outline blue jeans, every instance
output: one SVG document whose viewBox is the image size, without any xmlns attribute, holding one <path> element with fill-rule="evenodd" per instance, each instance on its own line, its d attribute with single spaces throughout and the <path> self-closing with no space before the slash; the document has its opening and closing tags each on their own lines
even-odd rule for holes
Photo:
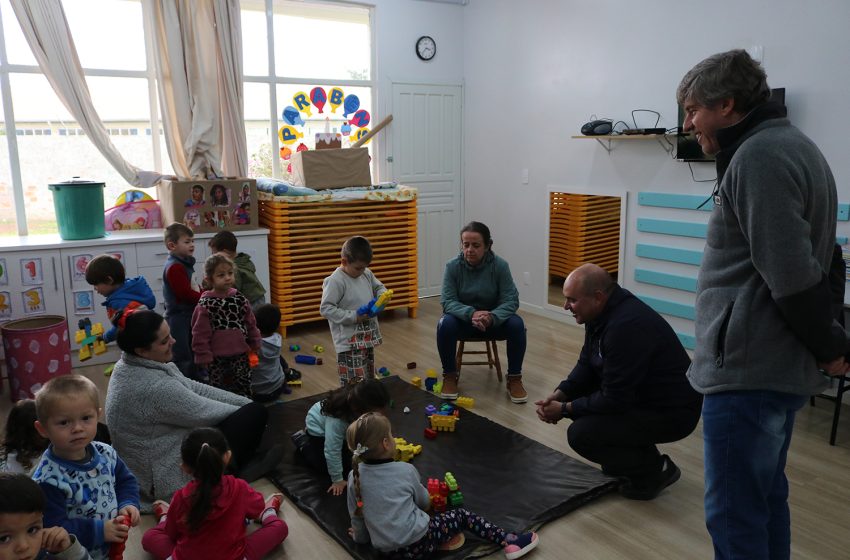
<svg viewBox="0 0 850 560">
<path fill-rule="evenodd" d="M 704 396 L 703 415 L 706 526 L 712 538 L 716 559 L 778 560 L 790 558 L 790 514 L 788 504 L 788 483 L 784 471 L 796 413 L 803 405 L 808 397 L 770 391 L 731 391 Z"/>
<path fill-rule="evenodd" d="M 166 314 L 165 319 L 169 326 L 172 336 L 175 340 L 172 350 L 172 360 L 178 367 L 185 377 L 194 378 L 194 362 L 192 348 L 192 310 L 185 312 L 178 312 L 171 314 Z"/>
<path fill-rule="evenodd" d="M 508 375 L 521 375 L 524 356 L 526 348 L 526 332 L 522 318 L 516 315 L 511 316 L 499 326 L 492 326 L 483 332 L 472 326 L 471 322 L 461 320 L 452 315 L 444 314 L 437 325 L 437 346 L 441 361 L 444 374 L 457 374 L 456 356 L 458 340 L 472 338 L 490 338 L 507 341 Z"/>
</svg>

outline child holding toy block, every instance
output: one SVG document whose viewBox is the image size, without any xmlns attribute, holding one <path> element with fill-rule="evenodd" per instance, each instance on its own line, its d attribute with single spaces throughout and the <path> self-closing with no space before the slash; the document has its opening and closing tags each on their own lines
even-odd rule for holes
<svg viewBox="0 0 850 560">
<path fill-rule="evenodd" d="M 351 381 L 376 378 L 373 348 L 383 343 L 375 312 L 379 310 L 376 303 L 387 290 L 369 269 L 373 254 L 369 241 L 361 236 L 353 236 L 345 242 L 341 251 L 341 265 L 324 280 L 320 314 L 328 320 L 337 356 L 340 385 L 344 386 Z"/>
</svg>

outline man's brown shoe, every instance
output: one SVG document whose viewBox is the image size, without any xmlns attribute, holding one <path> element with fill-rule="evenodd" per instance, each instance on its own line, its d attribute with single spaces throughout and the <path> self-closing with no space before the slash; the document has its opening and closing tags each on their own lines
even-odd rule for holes
<svg viewBox="0 0 850 560">
<path fill-rule="evenodd" d="M 458 376 L 455 374 L 444 374 L 443 376 L 442 387 L 440 397 L 447 400 L 456 400 L 458 396 Z"/>
<path fill-rule="evenodd" d="M 528 398 L 527 393 L 522 384 L 522 375 L 509 375 L 507 378 L 507 390 L 512 402 L 519 404 L 527 402 Z"/>
</svg>

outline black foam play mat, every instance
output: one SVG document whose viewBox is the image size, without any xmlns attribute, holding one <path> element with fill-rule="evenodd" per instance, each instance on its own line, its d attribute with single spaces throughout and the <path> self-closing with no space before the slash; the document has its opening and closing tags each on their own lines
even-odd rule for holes
<svg viewBox="0 0 850 560">
<path fill-rule="evenodd" d="M 597 470 L 470 411 L 461 409 L 460 418 L 455 432 L 440 432 L 435 440 L 425 440 L 423 431 L 428 425 L 424 410 L 429 403 L 438 406 L 445 401 L 396 377 L 384 379 L 394 402 L 389 415 L 395 436 L 404 438 L 410 443 L 423 445 L 423 451 L 412 460 L 425 485 L 428 478 L 442 478 L 447 470 L 453 473 L 464 496 L 464 507 L 511 531 L 535 529 L 612 490 L 615 482 Z M 369 546 L 355 545 L 346 532 L 350 524 L 345 495 L 336 497 L 326 492 L 331 483 L 327 475 L 318 475 L 296 457 L 290 434 L 304 426 L 304 419 L 310 406 L 325 395 L 321 394 L 275 405 L 269 408 L 269 433 L 274 443 L 282 443 L 286 449 L 282 464 L 271 479 L 279 489 L 357 559 L 378 559 L 382 556 Z M 467 542 L 460 550 L 438 553 L 437 557 L 456 559 L 480 556 L 496 551 L 496 546 L 466 533 Z M 402 413 L 405 406 L 412 411 L 408 414 Z M 534 414 L 533 408 L 526 405 L 529 414 Z"/>
</svg>

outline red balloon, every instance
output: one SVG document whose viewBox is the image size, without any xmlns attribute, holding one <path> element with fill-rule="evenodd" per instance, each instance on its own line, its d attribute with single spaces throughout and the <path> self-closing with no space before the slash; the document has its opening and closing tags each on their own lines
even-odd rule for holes
<svg viewBox="0 0 850 560">
<path fill-rule="evenodd" d="M 319 113 L 323 113 L 323 108 L 327 100 L 327 96 L 325 90 L 320 87 L 316 87 L 311 90 L 310 94 L 310 98 L 313 105 L 319 109 Z"/>
</svg>

